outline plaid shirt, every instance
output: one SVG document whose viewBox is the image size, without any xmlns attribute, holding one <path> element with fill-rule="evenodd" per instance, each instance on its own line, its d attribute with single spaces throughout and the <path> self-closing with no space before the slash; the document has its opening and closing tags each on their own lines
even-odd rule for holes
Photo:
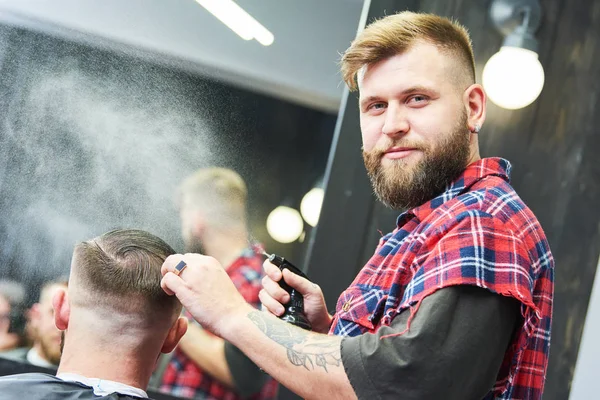
<svg viewBox="0 0 600 400">
<path fill-rule="evenodd" d="M 214 400 L 235 400 L 242 399 L 239 395 L 200 369 L 188 356 L 177 347 L 172 358 L 165 371 L 160 390 L 179 397 Z M 258 294 L 261 289 L 262 267 L 263 260 L 259 247 L 245 249 L 238 259 L 233 262 L 226 271 L 238 290 L 247 302 L 257 308 L 261 305 Z M 248 399 L 257 400 L 266 400 L 275 399 L 277 395 L 278 383 L 273 379 L 269 379 L 260 392 Z M 186 315 L 190 321 L 194 321 L 192 315 Z"/>
<path fill-rule="evenodd" d="M 353 336 L 376 331 L 383 325 L 388 326 L 397 314 L 407 308 L 413 316 L 424 298 L 439 289 L 454 285 L 476 285 L 498 294 L 515 298 L 521 303 L 522 320 L 506 353 L 495 384 L 484 399 L 541 399 L 548 360 L 552 311 L 554 262 L 544 233 L 537 219 L 509 184 L 510 163 L 501 158 L 486 158 L 469 165 L 460 177 L 436 198 L 399 216 L 396 229 L 382 238 L 374 254 L 350 286 L 339 298 L 330 334 Z"/>
</svg>

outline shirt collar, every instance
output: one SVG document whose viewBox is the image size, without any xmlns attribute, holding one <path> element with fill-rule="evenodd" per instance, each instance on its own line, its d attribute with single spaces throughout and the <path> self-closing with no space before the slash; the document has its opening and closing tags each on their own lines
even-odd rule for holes
<svg viewBox="0 0 600 400">
<path fill-rule="evenodd" d="M 494 175 L 500 177 L 508 182 L 510 181 L 511 163 L 505 159 L 493 157 L 481 159 L 469 165 L 457 179 L 447 186 L 443 193 L 424 204 L 413 209 L 402 213 L 397 220 L 397 226 L 400 227 L 406 222 L 407 217 L 415 215 L 421 222 L 434 210 L 446 202 L 453 199 L 464 192 L 475 183 L 488 176 Z"/>
<path fill-rule="evenodd" d="M 143 398 L 148 398 L 147 394 L 144 390 L 118 382 L 95 378 L 89 378 L 78 374 L 70 373 L 61 373 L 55 376 L 61 380 L 69 382 L 78 382 L 93 389 L 94 394 L 98 396 L 105 396 L 115 392 L 120 394 Z"/>
<path fill-rule="evenodd" d="M 26 356 L 27 361 L 31 364 L 37 366 L 56 369 L 57 365 L 54 364 L 50 362 L 41 356 L 33 346 L 27 353 Z"/>
</svg>

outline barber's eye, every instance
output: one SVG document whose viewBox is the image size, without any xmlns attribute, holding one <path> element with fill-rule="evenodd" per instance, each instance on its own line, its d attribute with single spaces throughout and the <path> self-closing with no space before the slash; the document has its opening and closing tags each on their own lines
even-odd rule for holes
<svg viewBox="0 0 600 400">
<path fill-rule="evenodd" d="M 430 98 L 424 95 L 416 95 L 409 97 L 407 100 L 407 104 L 412 106 L 419 107 L 427 105 L 430 99 Z"/>
<path fill-rule="evenodd" d="M 386 106 L 385 105 L 384 103 L 376 103 L 372 104 L 369 108 L 372 109 L 382 109 Z"/>
</svg>

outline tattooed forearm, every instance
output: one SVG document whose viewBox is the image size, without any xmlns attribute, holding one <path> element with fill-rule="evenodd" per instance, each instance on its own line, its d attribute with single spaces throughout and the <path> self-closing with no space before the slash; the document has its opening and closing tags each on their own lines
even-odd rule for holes
<svg viewBox="0 0 600 400">
<path fill-rule="evenodd" d="M 311 333 L 303 330 L 283 321 L 276 320 L 259 311 L 253 311 L 248 314 L 248 318 L 269 338 L 286 348 L 288 360 L 294 365 L 298 366 L 302 366 L 308 370 L 313 370 L 317 367 L 321 367 L 328 372 L 328 366 L 341 366 L 340 338 Z"/>
</svg>

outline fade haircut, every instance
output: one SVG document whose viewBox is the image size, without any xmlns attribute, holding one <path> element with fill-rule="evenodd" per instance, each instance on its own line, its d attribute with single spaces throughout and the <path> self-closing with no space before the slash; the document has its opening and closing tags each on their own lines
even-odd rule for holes
<svg viewBox="0 0 600 400">
<path fill-rule="evenodd" d="M 352 91 L 358 89 L 358 76 L 365 67 L 375 64 L 386 59 L 405 52 L 418 42 L 430 43 L 436 46 L 443 52 L 453 57 L 458 62 L 461 69 L 458 81 L 463 82 L 468 79 L 469 84 L 475 83 L 475 61 L 470 37 L 465 27 L 454 21 L 433 14 L 417 13 L 405 11 L 382 18 L 370 24 L 361 32 L 357 36 L 343 55 L 341 61 L 341 73 L 345 82 Z"/>
<path fill-rule="evenodd" d="M 226 168 L 215 168 L 200 169 L 184 180 L 179 189 L 179 208 L 189 208 L 202 210 L 206 218 L 220 224 L 231 225 L 245 223 L 246 215 L 247 187 L 240 175 L 234 171 Z"/>
<path fill-rule="evenodd" d="M 105 311 L 139 315 L 146 318 L 178 315 L 181 309 L 181 305 L 175 296 L 168 296 L 161 288 L 161 267 L 165 259 L 176 252 L 160 238 L 142 230 L 126 229 L 117 229 L 106 233 L 94 239 L 77 244 L 74 251 L 69 292 L 74 291 L 74 303 L 93 309 L 101 308 Z"/>
</svg>

